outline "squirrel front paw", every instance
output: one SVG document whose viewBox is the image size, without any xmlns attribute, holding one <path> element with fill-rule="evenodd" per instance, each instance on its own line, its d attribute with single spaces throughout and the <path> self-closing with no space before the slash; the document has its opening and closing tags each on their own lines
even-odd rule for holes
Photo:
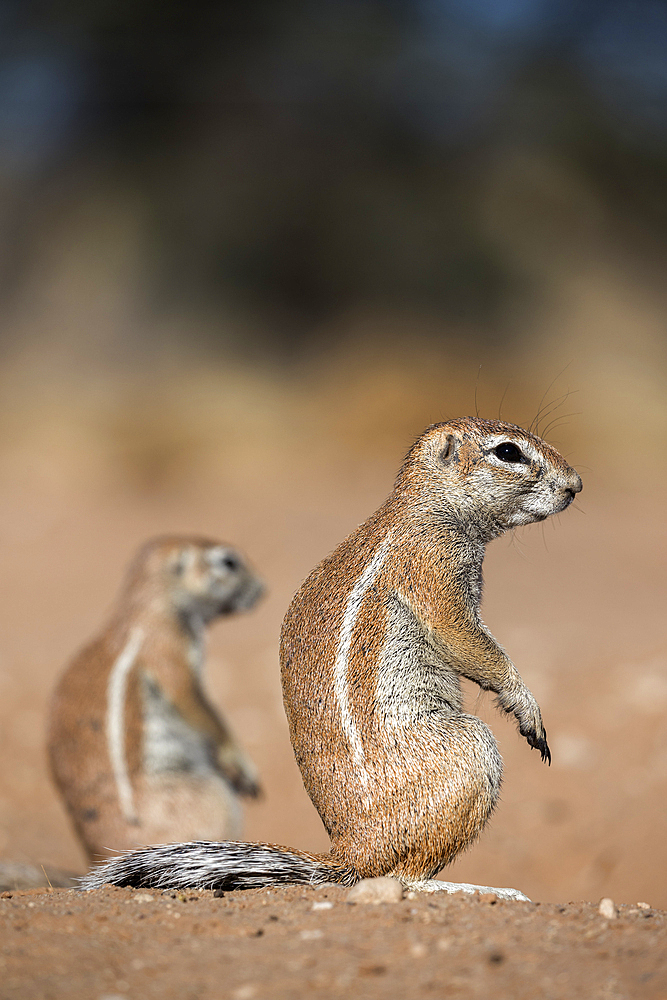
<svg viewBox="0 0 667 1000">
<path fill-rule="evenodd" d="M 518 723 L 519 732 L 527 741 L 531 747 L 539 750 L 542 760 L 551 763 L 551 754 L 547 741 L 547 735 L 542 720 L 540 709 L 533 695 L 520 680 L 517 674 L 518 682 L 514 687 L 501 691 L 498 697 L 498 705 L 505 711 L 514 715 Z"/>
<path fill-rule="evenodd" d="M 257 780 L 239 771 L 236 776 L 228 776 L 228 779 L 236 792 L 240 795 L 252 798 L 258 798 L 263 794 L 261 786 Z"/>
<path fill-rule="evenodd" d="M 540 751 L 542 762 L 546 761 L 550 767 L 551 761 L 551 754 L 546 737 L 546 730 L 542 728 L 542 734 L 538 736 L 535 730 L 522 733 L 531 747 Z"/>
<path fill-rule="evenodd" d="M 224 776 L 237 794 L 248 797 L 255 798 L 261 796 L 262 790 L 254 764 L 244 755 L 239 752 L 230 752 L 228 748 L 221 748 L 218 754 L 218 764 Z"/>
</svg>

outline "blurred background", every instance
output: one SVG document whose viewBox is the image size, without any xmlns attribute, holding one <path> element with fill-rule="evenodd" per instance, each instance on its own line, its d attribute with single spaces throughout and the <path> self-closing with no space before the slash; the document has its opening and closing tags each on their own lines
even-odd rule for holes
<svg viewBox="0 0 667 1000">
<path fill-rule="evenodd" d="M 0 617 L 0 858 L 82 870 L 83 860 L 49 780 L 43 744 L 49 694 L 67 658 L 104 623 L 129 556 L 145 537 L 163 531 L 196 531 L 241 545 L 268 582 L 270 597 L 252 614 L 216 626 L 211 637 L 210 688 L 262 769 L 267 798 L 247 810 L 248 837 L 325 850 L 328 841 L 300 783 L 282 711 L 277 659 L 279 625 L 292 594 L 313 565 L 383 500 L 410 441 L 430 422 L 470 412 L 529 424 L 544 407 L 543 432 L 584 475 L 585 492 L 568 515 L 495 543 L 488 553 L 485 618 L 541 702 L 555 760 L 550 771 L 472 687 L 468 702 L 497 732 L 507 766 L 504 800 L 481 841 L 446 877 L 519 887 L 535 899 L 642 899 L 667 908 L 667 645 L 664 628 L 667 246 L 667 9 L 661 2 L 594 0 L 251 0 L 220 2 L 165 0 L 0 0 Z"/>
</svg>

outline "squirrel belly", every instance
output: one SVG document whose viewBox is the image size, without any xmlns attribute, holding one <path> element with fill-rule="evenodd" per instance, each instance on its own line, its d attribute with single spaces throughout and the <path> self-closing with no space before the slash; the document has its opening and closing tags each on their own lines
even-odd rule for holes
<svg viewBox="0 0 667 1000">
<path fill-rule="evenodd" d="M 83 881 L 86 888 L 106 883 L 239 888 L 246 886 L 330 881 L 348 884 L 365 877 L 391 875 L 417 888 L 472 891 L 488 888 L 431 881 L 435 875 L 479 835 L 498 801 L 503 766 L 492 732 L 481 720 L 462 711 L 461 676 L 496 694 L 498 707 L 516 718 L 520 734 L 550 762 L 550 753 L 539 707 L 514 665 L 481 621 L 482 565 L 486 544 L 504 532 L 565 510 L 582 487 L 580 477 L 550 445 L 516 425 L 465 417 L 428 428 L 409 451 L 387 502 L 312 571 L 294 598 L 283 622 L 280 653 L 284 701 L 293 748 L 306 788 L 332 840 L 330 855 L 314 855 L 270 845 L 193 843 L 149 848 L 109 861 Z M 507 898 L 525 898 L 514 889 L 491 890 Z"/>
<path fill-rule="evenodd" d="M 281 652 L 284 698 L 293 747 L 307 790 L 331 837 L 333 856 L 352 865 L 360 878 L 389 874 L 409 880 L 431 878 L 479 835 L 498 799 L 503 764 L 490 729 L 476 717 L 462 713 L 461 683 L 405 595 L 414 584 L 415 562 L 403 543 L 393 544 L 390 530 L 373 552 L 372 544 L 385 517 L 402 538 L 393 509 L 362 526 L 316 569 L 295 597 L 284 623 Z M 303 607 L 319 608 L 319 614 L 303 615 Z M 354 581 L 346 593 L 344 580 Z"/>
</svg>

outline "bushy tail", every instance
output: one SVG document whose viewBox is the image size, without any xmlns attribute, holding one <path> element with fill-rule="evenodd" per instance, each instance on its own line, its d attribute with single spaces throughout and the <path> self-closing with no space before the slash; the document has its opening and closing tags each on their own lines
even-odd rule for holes
<svg viewBox="0 0 667 1000">
<path fill-rule="evenodd" d="M 82 879 L 82 888 L 88 891 L 105 885 L 184 889 L 197 888 L 230 890 L 254 888 L 282 884 L 304 884 L 311 885 L 333 882 L 348 886 L 354 884 L 360 878 L 354 870 L 337 862 L 329 855 L 314 855 L 284 847 L 256 843 L 197 841 L 148 847 L 124 853 L 96 867 Z"/>
</svg>

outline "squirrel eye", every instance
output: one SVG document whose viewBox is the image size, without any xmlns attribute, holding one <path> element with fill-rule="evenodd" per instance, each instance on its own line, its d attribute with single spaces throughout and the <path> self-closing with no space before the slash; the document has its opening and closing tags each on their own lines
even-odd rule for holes
<svg viewBox="0 0 667 1000">
<path fill-rule="evenodd" d="M 503 461 L 509 463 L 525 463 L 526 459 L 520 449 L 514 444 L 510 442 L 503 442 L 494 449 L 494 454 Z"/>
<path fill-rule="evenodd" d="M 232 571 L 236 571 L 239 567 L 239 563 L 237 559 L 230 555 L 224 555 L 220 561 L 222 566 Z"/>
</svg>

